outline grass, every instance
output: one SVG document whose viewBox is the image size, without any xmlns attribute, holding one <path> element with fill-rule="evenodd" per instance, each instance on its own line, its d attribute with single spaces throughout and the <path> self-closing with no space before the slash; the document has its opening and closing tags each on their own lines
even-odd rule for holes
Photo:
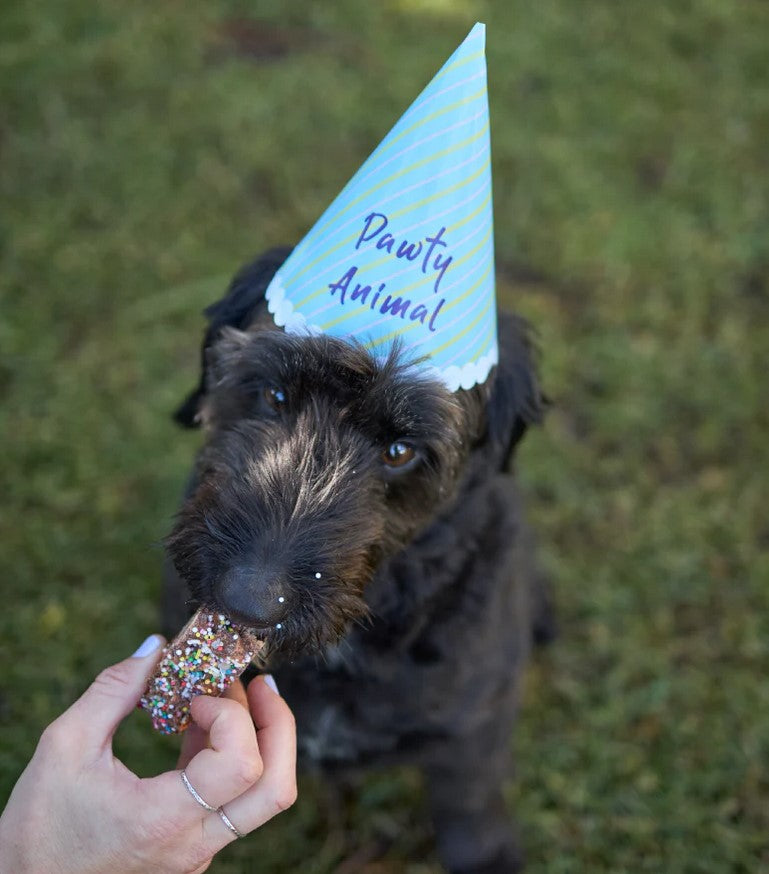
<svg viewBox="0 0 769 874">
<path fill-rule="evenodd" d="M 517 736 L 518 780 L 509 789 L 533 872 L 753 872 L 769 868 L 769 493 L 767 354 L 769 347 L 769 8 L 760 0 L 685 2 L 384 0 L 378 4 L 200 0 L 179 4 L 17 0 L 0 8 L 0 353 L 3 610 L 0 619 L 0 800 L 5 798 L 45 725 L 85 687 L 99 668 L 122 657 L 156 626 L 161 549 L 198 437 L 176 431 L 168 414 L 195 380 L 200 313 L 237 265 L 261 248 L 301 236 L 477 19 L 487 22 L 500 300 L 524 313 L 540 331 L 543 379 L 556 404 L 544 428 L 527 437 L 518 466 L 558 597 L 562 637 L 532 663 Z M 372 777 L 342 823 L 329 820 L 318 785 L 305 780 L 296 809 L 221 855 L 212 872 L 437 873 L 427 828 L 414 813 L 421 794 L 417 776 L 406 771 Z M 117 748 L 128 764 L 146 774 L 173 766 L 174 743 L 152 735 L 138 713 L 121 728 Z M 363 848 L 346 869 L 339 867 L 354 845 Z"/>
</svg>

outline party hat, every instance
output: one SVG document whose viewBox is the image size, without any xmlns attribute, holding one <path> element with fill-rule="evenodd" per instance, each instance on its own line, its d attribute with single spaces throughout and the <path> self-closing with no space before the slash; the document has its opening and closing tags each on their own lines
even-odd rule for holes
<svg viewBox="0 0 769 874">
<path fill-rule="evenodd" d="M 324 333 L 361 342 L 375 357 L 384 357 L 395 340 L 453 391 L 483 382 L 498 359 L 497 347 L 489 125 L 485 55 L 485 25 L 478 23 L 278 270 L 265 295 L 275 323 L 290 332 Z"/>
</svg>

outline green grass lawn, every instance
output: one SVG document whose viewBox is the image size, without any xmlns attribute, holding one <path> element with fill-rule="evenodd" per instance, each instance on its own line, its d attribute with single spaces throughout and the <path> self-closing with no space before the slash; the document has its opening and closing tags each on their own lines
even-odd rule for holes
<svg viewBox="0 0 769 874">
<path fill-rule="evenodd" d="M 126 655 L 157 626 L 161 549 L 198 437 L 174 429 L 169 413 L 195 381 L 201 313 L 240 263 L 267 246 L 300 238 L 477 19 L 487 24 L 500 302 L 525 314 L 540 332 L 543 379 L 555 405 L 544 427 L 527 436 L 518 466 L 558 598 L 561 638 L 531 665 L 517 734 L 518 780 L 509 790 L 533 872 L 758 872 L 769 867 L 769 7 L 763 0 L 617 0 L 301 2 L 194 0 L 178 3 L 13 0 L 0 6 L 0 419 L 1 448 L 0 801 L 5 799 L 44 726 L 82 690 L 101 667 Z M 435 874 L 428 827 L 419 819 L 420 787 L 415 773 L 373 776 L 344 820 L 328 817 L 318 785 L 305 781 L 295 810 L 223 853 L 211 872 Z M 143 713 L 130 716 L 117 739 L 120 755 L 143 774 L 173 766 L 175 742 L 154 736 Z"/>
</svg>

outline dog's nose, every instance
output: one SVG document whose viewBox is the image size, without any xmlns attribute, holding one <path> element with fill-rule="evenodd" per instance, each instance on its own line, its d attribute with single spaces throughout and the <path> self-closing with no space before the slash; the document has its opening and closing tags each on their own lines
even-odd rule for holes
<svg viewBox="0 0 769 874">
<path fill-rule="evenodd" d="M 281 622 L 285 617 L 289 608 L 287 587 L 283 573 L 265 565 L 237 564 L 225 572 L 220 581 L 218 588 L 218 598 L 222 606 L 232 618 L 241 623 L 256 628 L 268 628 Z"/>
</svg>

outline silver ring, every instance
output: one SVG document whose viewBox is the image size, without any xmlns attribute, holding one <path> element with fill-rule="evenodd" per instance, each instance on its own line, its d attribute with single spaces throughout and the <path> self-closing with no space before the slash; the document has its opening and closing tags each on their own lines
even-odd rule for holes
<svg viewBox="0 0 769 874">
<path fill-rule="evenodd" d="M 216 811 L 219 815 L 222 821 L 227 828 L 238 838 L 243 838 L 245 835 L 240 832 L 234 825 L 226 814 L 221 806 Z"/>
<path fill-rule="evenodd" d="M 181 778 L 185 786 L 196 802 L 208 811 L 215 812 L 218 809 L 210 805 L 203 799 L 191 784 L 186 774 L 185 770 L 181 770 Z"/>
</svg>

